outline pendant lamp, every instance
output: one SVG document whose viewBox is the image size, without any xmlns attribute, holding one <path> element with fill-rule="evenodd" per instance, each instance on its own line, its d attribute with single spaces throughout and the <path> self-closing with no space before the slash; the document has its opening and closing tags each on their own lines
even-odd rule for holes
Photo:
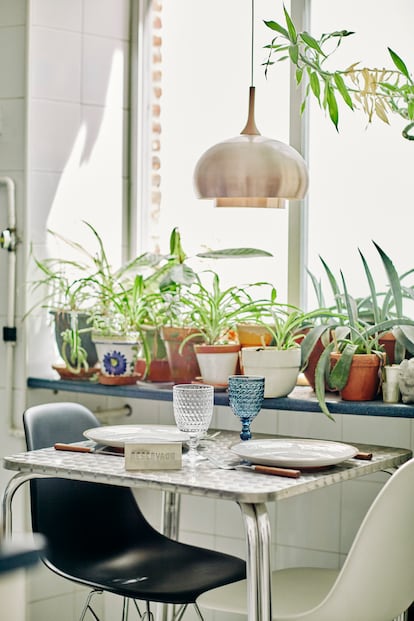
<svg viewBox="0 0 414 621">
<path fill-rule="evenodd" d="M 255 100 L 255 88 L 253 84 L 254 14 L 254 0 L 252 0 L 252 22 L 251 85 L 249 91 L 248 117 L 246 125 L 240 135 L 214 145 L 203 154 L 197 163 L 194 174 L 194 184 L 197 197 L 203 199 L 215 199 L 216 207 L 264 207 L 283 208 L 287 199 L 300 199 L 305 196 L 308 186 L 308 175 L 305 162 L 301 155 L 290 145 L 262 136 L 256 126 L 254 110 Z"/>
</svg>

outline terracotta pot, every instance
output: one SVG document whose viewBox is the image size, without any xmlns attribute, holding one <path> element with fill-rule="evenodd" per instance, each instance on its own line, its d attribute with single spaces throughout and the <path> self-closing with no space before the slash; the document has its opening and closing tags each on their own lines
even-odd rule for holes
<svg viewBox="0 0 414 621">
<path fill-rule="evenodd" d="M 347 383 L 340 393 L 341 398 L 345 400 L 356 401 L 370 401 L 375 399 L 378 393 L 380 382 L 380 368 L 384 362 L 380 357 L 375 354 L 354 354 Z M 334 366 L 342 355 L 337 353 L 331 353 L 331 365 Z"/>
<path fill-rule="evenodd" d="M 242 323 L 236 325 L 237 334 L 239 342 L 242 347 L 270 345 L 272 338 L 272 336 L 265 326 L 257 324 Z"/>
<path fill-rule="evenodd" d="M 169 364 L 168 359 L 155 359 L 150 362 L 150 366 L 149 371 L 145 379 L 150 382 L 171 382 L 172 378 Z M 145 360 L 140 358 L 136 362 L 135 366 L 135 370 L 141 377 L 144 376 L 146 365 Z"/>
<path fill-rule="evenodd" d="M 386 364 L 390 365 L 394 364 L 395 360 L 395 346 L 396 340 L 394 334 L 391 332 L 386 332 L 379 338 L 379 342 L 383 347 L 386 354 Z"/>
<path fill-rule="evenodd" d="M 217 345 L 195 344 L 194 349 L 200 369 L 201 377 L 203 382 L 219 386 L 224 386 L 228 384 L 228 376 L 236 374 L 239 357 L 240 344 L 221 344 Z"/>
<path fill-rule="evenodd" d="M 309 385 L 315 390 L 315 375 L 316 369 L 319 359 L 323 352 L 325 348 L 321 338 L 319 338 L 309 356 L 308 361 L 303 373 Z M 325 383 L 325 392 L 337 392 L 329 387 L 327 383 Z M 300 344 L 304 337 L 302 337 L 296 341 Z M 303 331 L 306 335 L 307 330 Z"/>
<path fill-rule="evenodd" d="M 161 330 L 161 336 L 165 343 L 172 381 L 175 383 L 190 383 L 200 376 L 200 371 L 193 345 L 198 342 L 202 341 L 202 337 L 196 337 L 185 344 L 184 348 L 180 352 L 180 347 L 182 342 L 188 335 L 196 333 L 197 330 L 190 328 L 170 327 L 164 326 Z"/>
</svg>

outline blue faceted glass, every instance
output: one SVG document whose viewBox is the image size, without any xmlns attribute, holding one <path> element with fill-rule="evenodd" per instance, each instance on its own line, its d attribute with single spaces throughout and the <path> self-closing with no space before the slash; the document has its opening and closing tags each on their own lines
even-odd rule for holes
<svg viewBox="0 0 414 621">
<path fill-rule="evenodd" d="M 229 376 L 228 388 L 229 400 L 230 406 L 234 414 L 240 418 L 242 425 L 242 430 L 239 437 L 243 440 L 247 440 L 251 439 L 251 433 L 250 428 L 251 422 L 257 415 L 261 409 L 264 396 L 264 377 L 259 376 L 239 375 Z"/>
</svg>

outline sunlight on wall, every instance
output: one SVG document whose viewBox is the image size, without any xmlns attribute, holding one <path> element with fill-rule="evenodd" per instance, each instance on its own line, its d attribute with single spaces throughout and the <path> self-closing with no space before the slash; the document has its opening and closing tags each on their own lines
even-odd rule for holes
<svg viewBox="0 0 414 621">
<path fill-rule="evenodd" d="M 122 50 L 117 50 L 113 57 L 109 73 L 107 90 L 104 108 L 98 109 L 92 106 L 83 106 L 82 122 L 61 176 L 47 222 L 47 227 L 91 249 L 91 232 L 80 224 L 86 219 L 104 239 L 106 251 L 114 265 L 119 265 L 122 257 L 121 237 L 122 229 L 123 191 L 124 117 L 125 113 L 122 106 L 123 78 L 125 70 Z M 64 253 L 64 247 L 60 246 Z"/>
</svg>

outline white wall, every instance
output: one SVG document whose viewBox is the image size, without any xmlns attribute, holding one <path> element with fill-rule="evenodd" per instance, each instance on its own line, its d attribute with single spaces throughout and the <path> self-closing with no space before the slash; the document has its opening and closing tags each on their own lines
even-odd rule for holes
<svg viewBox="0 0 414 621">
<path fill-rule="evenodd" d="M 128 113 L 129 0 L 3 0 L 0 4 L 0 177 L 9 176 L 16 185 L 17 231 L 20 242 L 17 249 L 17 343 L 13 350 L 15 354 L 12 403 L 8 403 L 6 364 L 8 346 L 0 341 L 0 401 L 3 407 L 0 418 L 0 453 L 4 455 L 22 450 L 21 413 L 32 400 L 26 388 L 26 377 L 31 374 L 54 376 L 51 366 L 57 356 L 47 316 L 40 309 L 22 322 L 25 312 L 32 306 L 33 297 L 26 284 L 33 276 L 33 262 L 30 253 L 43 257 L 51 253 L 46 234 L 48 227 L 88 245 L 87 228 L 80 224 L 83 218 L 98 228 L 113 263 L 120 262 L 125 250 L 123 246 L 126 207 L 127 171 L 126 144 Z M 78 617 L 83 600 L 77 588 L 63 580 L 58 580 L 40 567 L 32 571 L 28 587 L 27 621 L 37 621 L 59 617 L 63 621 L 71 621 Z M 0 297 L 0 320 L 6 326 L 7 298 L 11 293 L 7 288 L 10 256 L 1 250 L 0 274 L 4 294 Z M 21 530 L 26 528 L 23 508 L 26 495 L 18 494 L 14 527 Z M 6 189 L 0 184 L 0 230 L 8 227 Z M 107 407 L 108 399 L 91 399 L 90 408 Z M 11 474 L 1 469 L 0 484 L 2 490 Z M 54 398 L 51 394 L 44 394 L 39 396 L 44 402 Z M 2 609 L 7 611 L 8 605 L 2 600 Z"/>
</svg>

